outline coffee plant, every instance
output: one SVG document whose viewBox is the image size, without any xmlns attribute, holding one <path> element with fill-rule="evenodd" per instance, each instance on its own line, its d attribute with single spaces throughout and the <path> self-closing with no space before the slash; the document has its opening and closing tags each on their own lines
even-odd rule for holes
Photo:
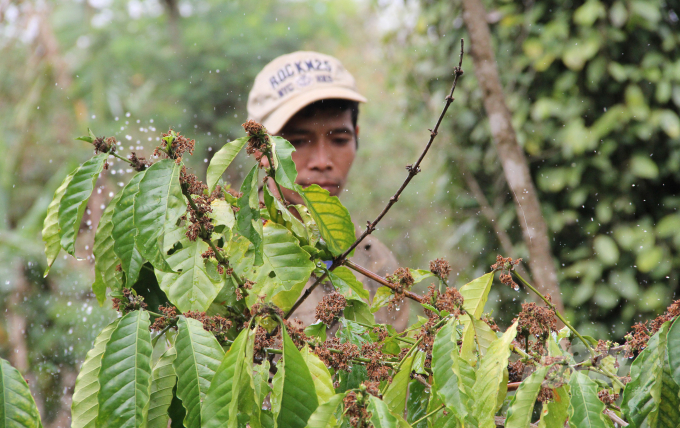
<svg viewBox="0 0 680 428">
<path fill-rule="evenodd" d="M 101 305 L 109 298 L 120 315 L 100 332 L 77 377 L 72 403 L 72 428 L 346 427 L 548 427 L 677 426 L 680 422 L 680 326 L 673 323 L 680 313 L 680 300 L 654 321 L 636 324 L 623 345 L 580 335 L 550 301 L 513 270 L 520 260 L 498 256 L 489 273 L 455 289 L 449 282 L 450 265 L 442 259 L 432 261 L 428 270 L 401 268 L 385 279 L 350 261 L 353 249 L 372 232 L 414 176 L 434 140 L 462 71 L 459 64 L 445 107 L 417 163 L 408 166 L 407 178 L 383 211 L 358 238 L 347 208 L 318 185 L 303 188 L 297 184 L 292 145 L 251 120 L 244 125 L 247 135 L 224 145 L 210 162 L 205 183 L 185 168 L 182 157 L 192 153 L 195 142 L 170 129 L 148 161 L 133 152 L 127 159 L 116 153 L 116 139 L 90 135 L 80 139 L 94 144 L 95 154 L 65 178 L 48 208 L 43 234 L 49 267 L 62 249 L 74 257 L 81 220 L 96 182 L 113 157 L 129 163 L 136 173 L 104 209 L 94 238 L 95 278 L 92 289 Z M 0 427 L 41 427 L 40 417 L 23 376 L 5 360 L 0 361 Z M 526 303 L 508 329 L 501 330 L 484 310 L 497 271 L 501 285 L 532 290 L 544 304 Z M 373 313 L 385 306 L 397 308 L 405 297 L 420 304 L 426 314 L 401 333 L 388 324 L 376 324 Z M 318 322 L 303 329 L 293 314 L 314 288 L 325 279 L 336 289 L 317 306 Z M 221 175 L 243 148 L 257 159 L 238 192 L 222 181 Z M 298 191 L 306 205 L 291 205 L 260 184 L 262 157 L 269 161 L 263 173 L 272 186 Z M 353 272 L 367 276 L 383 285 L 372 298 Z M 423 296 L 410 291 L 411 286 L 423 280 L 433 281 Z M 634 357 L 628 376 L 620 376 L 619 362 Z M 338 326 L 336 333 L 326 332 L 330 326 Z"/>
</svg>

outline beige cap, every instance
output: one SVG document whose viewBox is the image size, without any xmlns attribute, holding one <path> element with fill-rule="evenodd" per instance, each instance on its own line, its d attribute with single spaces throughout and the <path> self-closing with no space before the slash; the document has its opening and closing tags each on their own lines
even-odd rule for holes
<svg viewBox="0 0 680 428">
<path fill-rule="evenodd" d="M 307 105 L 322 99 L 345 99 L 366 103 L 366 98 L 359 94 L 353 77 L 336 58 L 320 53 L 308 51 L 299 51 L 289 54 L 280 56 L 266 65 L 256 78 L 248 99 L 247 108 L 249 118 L 263 124 L 270 134 L 277 134 L 288 120 Z"/>
</svg>

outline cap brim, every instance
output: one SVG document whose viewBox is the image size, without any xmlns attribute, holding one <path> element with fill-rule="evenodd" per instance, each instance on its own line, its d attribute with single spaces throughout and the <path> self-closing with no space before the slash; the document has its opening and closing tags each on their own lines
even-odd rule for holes
<svg viewBox="0 0 680 428">
<path fill-rule="evenodd" d="M 279 107 L 270 115 L 263 119 L 262 123 L 270 134 L 275 134 L 279 133 L 285 124 L 298 112 L 308 105 L 316 101 L 327 99 L 345 99 L 360 102 L 366 102 L 367 99 L 351 89 L 334 87 L 335 88 L 325 88 L 300 94 Z"/>
</svg>

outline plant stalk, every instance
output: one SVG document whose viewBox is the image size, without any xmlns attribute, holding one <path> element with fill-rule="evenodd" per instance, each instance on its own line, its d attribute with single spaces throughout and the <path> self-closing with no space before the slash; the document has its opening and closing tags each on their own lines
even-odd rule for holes
<svg viewBox="0 0 680 428">
<path fill-rule="evenodd" d="M 445 406 L 443 403 L 441 406 L 430 412 L 421 418 L 409 425 L 414 426 L 415 426 L 419 423 L 435 414 L 444 408 Z"/>
<path fill-rule="evenodd" d="M 514 270 L 512 272 L 515 276 L 518 279 L 528 288 L 532 291 L 544 301 L 546 305 L 552 309 L 555 313 L 558 318 L 581 340 L 589 351 L 592 357 L 596 355 L 594 350 L 591 346 L 581 335 L 566 319 L 557 309 L 555 305 L 542 294 L 535 288 L 530 284 L 520 275 Z"/>
</svg>

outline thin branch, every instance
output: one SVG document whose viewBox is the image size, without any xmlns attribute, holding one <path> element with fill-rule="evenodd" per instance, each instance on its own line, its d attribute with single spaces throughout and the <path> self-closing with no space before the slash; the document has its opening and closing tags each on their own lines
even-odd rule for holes
<svg viewBox="0 0 680 428">
<path fill-rule="evenodd" d="M 464 40 L 461 38 L 461 47 L 458 67 L 454 68 L 454 80 L 449 94 L 445 99 L 445 105 L 436 123 L 434 129 L 430 130 L 430 139 L 415 164 L 407 166 L 408 174 L 406 178 L 398 190 L 390 199 L 387 205 L 373 222 L 368 222 L 366 229 L 345 252 L 333 260 L 333 262 L 329 269 L 331 271 L 340 266 L 346 261 L 350 253 L 370 234 L 374 231 L 377 225 L 397 201 L 410 181 L 421 171 L 420 164 L 428 152 L 438 133 L 439 127 L 449 107 L 454 100 L 453 96 L 459 77 L 463 75 L 462 64 L 464 53 Z M 326 278 L 327 274 L 325 272 L 321 277 L 316 280 L 302 295 L 285 316 L 287 318 L 291 316 L 294 312 L 309 296 L 316 287 Z"/>
<path fill-rule="evenodd" d="M 422 421 L 425 420 L 438 412 L 444 408 L 445 406 L 443 403 L 442 405 L 424 416 L 411 424 L 411 426 L 415 426 Z"/>
<path fill-rule="evenodd" d="M 396 285 L 388 281 L 384 278 L 372 272 L 365 268 L 360 266 L 353 262 L 349 260 L 345 260 L 344 265 L 381 284 L 395 291 L 398 291 L 399 287 Z M 410 291 L 404 290 L 403 293 L 405 296 L 419 303 L 422 303 L 423 299 L 422 297 Z"/>
</svg>

